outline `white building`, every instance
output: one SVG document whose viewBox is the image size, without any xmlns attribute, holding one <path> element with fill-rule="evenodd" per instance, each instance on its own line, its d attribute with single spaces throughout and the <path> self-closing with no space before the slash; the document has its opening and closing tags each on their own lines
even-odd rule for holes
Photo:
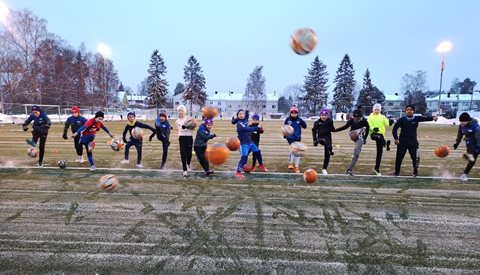
<svg viewBox="0 0 480 275">
<path fill-rule="evenodd" d="M 450 96 L 447 94 L 442 94 L 440 98 L 440 109 L 443 110 L 439 113 L 444 113 L 451 110 L 465 111 L 468 110 L 480 110 L 480 93 L 475 92 L 472 94 L 450 94 Z M 439 100 L 439 96 L 434 96 L 436 97 L 426 98 L 427 105 L 427 109 L 431 111 L 437 112 L 438 108 Z"/>
<path fill-rule="evenodd" d="M 402 113 L 405 106 L 404 105 L 404 98 L 402 95 L 394 94 L 386 94 L 384 103 L 382 105 L 382 113 L 388 116 L 399 117 L 400 117 Z"/>
<path fill-rule="evenodd" d="M 131 106 L 142 107 L 148 107 L 147 96 L 137 95 L 128 95 L 123 91 L 118 91 L 117 94 L 119 101 L 125 105 L 128 105 L 124 107 L 128 107 Z"/>
<path fill-rule="evenodd" d="M 234 92 L 230 91 L 231 92 L 217 92 L 214 94 L 209 96 L 207 100 L 207 105 L 212 105 L 216 106 L 219 110 L 219 115 L 222 115 L 223 118 L 229 118 L 235 116 L 238 109 L 248 109 L 252 110 L 253 102 L 243 101 L 243 93 Z M 267 93 L 266 98 L 266 103 L 262 107 L 262 112 L 258 114 L 261 117 L 270 118 L 270 115 L 273 114 L 278 113 L 278 97 L 275 91 L 272 95 Z"/>
</svg>

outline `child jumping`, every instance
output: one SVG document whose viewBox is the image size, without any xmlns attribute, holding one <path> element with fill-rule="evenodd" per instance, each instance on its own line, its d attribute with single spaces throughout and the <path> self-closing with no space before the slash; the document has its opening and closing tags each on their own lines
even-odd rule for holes
<svg viewBox="0 0 480 275">
<path fill-rule="evenodd" d="M 110 131 L 104 126 L 102 122 L 104 118 L 104 114 L 101 110 L 95 113 L 95 117 L 87 120 L 84 125 L 77 130 L 72 136 L 72 139 L 79 135 L 81 135 L 79 142 L 83 146 L 85 146 L 87 154 L 88 159 L 91 166 L 90 171 L 95 172 L 96 168 L 94 164 L 93 154 L 92 152 L 95 146 L 95 141 L 96 133 L 102 129 L 113 139 L 114 135 L 110 133 Z"/>
<path fill-rule="evenodd" d="M 204 170 L 204 176 L 208 176 L 214 173 L 214 171 L 209 169 L 209 163 L 205 156 L 205 152 L 207 148 L 207 144 L 208 140 L 215 138 L 217 135 L 209 133 L 213 127 L 213 119 L 205 119 L 203 124 L 200 125 L 197 131 L 194 146 L 194 150 L 197 158 L 199 162 Z"/>
<path fill-rule="evenodd" d="M 74 133 L 84 125 L 87 120 L 86 118 L 80 115 L 80 111 L 79 107 L 75 106 L 74 105 L 71 109 L 71 111 L 72 115 L 66 120 L 64 129 L 63 134 L 62 136 L 64 140 L 68 140 L 67 132 L 70 127 L 73 134 Z M 73 140 L 74 140 L 74 145 L 77 155 L 76 163 L 77 162 L 83 163 L 84 162 L 83 153 L 83 149 L 80 143 L 80 136 L 77 135 Z"/>
<path fill-rule="evenodd" d="M 24 131 L 28 131 L 28 126 L 32 120 L 33 121 L 32 139 L 27 139 L 27 143 L 33 147 L 36 147 L 38 140 L 40 140 L 39 149 L 39 157 L 37 167 L 43 167 L 43 162 L 45 151 L 45 146 L 49 128 L 50 128 L 52 123 L 46 113 L 37 105 L 33 105 L 31 108 L 31 113 L 29 117 L 25 121 L 22 125 Z"/>
<path fill-rule="evenodd" d="M 381 105 L 377 103 L 373 107 L 373 112 L 369 116 L 367 120 L 370 127 L 369 133 L 372 140 L 376 141 L 376 160 L 375 164 L 374 171 L 377 176 L 381 176 L 380 170 L 380 166 L 382 158 L 383 153 L 383 149 L 385 146 L 387 151 L 391 150 L 390 149 L 390 140 L 386 141 L 384 137 L 386 128 L 390 126 L 389 121 L 385 116 L 381 114 Z"/>
<path fill-rule="evenodd" d="M 333 121 L 329 116 L 329 111 L 326 109 L 322 109 L 320 112 L 320 117 L 314 124 L 312 129 L 313 139 L 313 146 L 317 147 L 319 143 L 324 146 L 324 159 L 322 171 L 322 175 L 328 175 L 327 168 L 328 170 L 328 165 L 330 160 L 330 156 L 334 155 L 332 144 L 332 138 L 331 133 L 335 131 Z"/>
<path fill-rule="evenodd" d="M 470 117 L 470 116 L 466 111 L 459 116 L 459 120 L 460 124 L 458 130 L 456 141 L 453 147 L 456 151 L 462 139 L 465 140 L 466 148 L 466 153 L 463 154 L 463 157 L 468 160 L 467 165 L 463 173 L 460 178 L 463 181 L 468 181 L 468 175 L 471 170 L 475 164 L 478 156 L 480 152 L 480 127 L 477 120 Z"/>
<path fill-rule="evenodd" d="M 369 130 L 369 124 L 365 118 L 364 120 L 363 114 L 360 108 L 357 108 L 353 113 L 353 117 L 347 121 L 347 123 L 339 128 L 336 129 L 337 132 L 342 131 L 350 127 L 349 135 L 352 140 L 355 144 L 353 155 L 351 162 L 348 167 L 347 171 L 347 175 L 354 176 L 353 171 L 359 158 L 362 148 L 363 144 L 365 144 L 366 140 Z"/>
<path fill-rule="evenodd" d="M 284 124 L 292 126 L 294 130 L 293 134 L 286 137 L 288 144 L 290 145 L 294 142 L 301 142 L 301 134 L 302 128 L 305 129 L 307 128 L 306 122 L 298 116 L 298 108 L 294 106 L 290 110 L 290 116 L 285 120 Z M 300 173 L 299 167 L 300 161 L 300 156 L 295 156 L 293 152 L 290 152 L 288 159 L 289 159 L 288 169 L 293 169 L 295 173 Z"/>
<path fill-rule="evenodd" d="M 155 134 L 156 130 L 152 127 L 146 124 L 136 121 L 136 116 L 134 112 L 129 112 L 127 115 L 127 124 L 124 129 L 122 136 L 123 141 L 126 143 L 125 150 L 125 158 L 120 163 L 124 164 L 129 163 L 129 151 L 131 146 L 135 146 L 137 153 L 137 161 L 136 168 L 143 168 L 142 159 L 142 148 L 143 140 L 142 138 L 138 139 L 132 135 L 131 131 L 137 127 L 145 129 L 148 129 L 152 131 L 152 138 Z M 127 142 L 126 136 L 127 132 L 130 133 L 130 137 Z M 151 137 L 149 140 L 151 141 Z"/>
<path fill-rule="evenodd" d="M 412 176 L 414 177 L 418 176 L 418 171 L 420 159 L 419 152 L 419 144 L 417 138 L 417 130 L 419 122 L 430 121 L 437 121 L 437 116 L 414 116 L 414 112 L 415 110 L 413 105 L 406 105 L 405 110 L 406 116 L 401 117 L 395 124 L 392 130 L 392 134 L 394 139 L 397 146 L 395 168 L 394 177 L 399 175 L 402 162 L 407 150 L 409 153 L 412 160 L 413 170 Z M 397 133 L 399 128 L 401 128 L 400 137 Z"/>
<path fill-rule="evenodd" d="M 160 169 L 165 169 L 166 161 L 167 160 L 168 148 L 170 144 L 169 138 L 172 127 L 167 119 L 167 115 L 164 113 L 160 113 L 158 118 L 157 118 L 155 122 L 156 134 L 158 140 L 162 142 L 162 149 L 163 149 L 161 165 L 160 164 Z M 154 135 L 150 136 L 149 141 L 151 141 Z"/>
<path fill-rule="evenodd" d="M 258 169 L 263 172 L 268 172 L 267 168 L 264 165 L 262 158 L 261 152 L 256 145 L 252 142 L 251 137 L 251 133 L 259 130 L 259 126 L 248 126 L 248 110 L 239 109 L 237 112 L 236 122 L 237 128 L 238 137 L 241 145 L 240 149 L 241 157 L 237 167 L 235 176 L 239 179 L 245 179 L 245 177 L 242 173 L 243 167 L 247 162 L 249 152 L 251 151 L 254 157 L 258 160 L 259 164 Z"/>
</svg>

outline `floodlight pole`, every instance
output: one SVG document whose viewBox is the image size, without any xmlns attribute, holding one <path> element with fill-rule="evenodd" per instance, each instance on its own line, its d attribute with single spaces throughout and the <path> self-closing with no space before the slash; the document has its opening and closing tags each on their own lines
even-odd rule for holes
<svg viewBox="0 0 480 275">
<path fill-rule="evenodd" d="M 440 115 L 442 114 L 441 107 L 441 101 L 442 85 L 443 76 L 444 66 L 444 57 L 442 57 L 441 68 L 440 80 L 439 97 L 438 102 L 438 106 L 437 111 L 438 109 L 438 115 Z"/>
</svg>

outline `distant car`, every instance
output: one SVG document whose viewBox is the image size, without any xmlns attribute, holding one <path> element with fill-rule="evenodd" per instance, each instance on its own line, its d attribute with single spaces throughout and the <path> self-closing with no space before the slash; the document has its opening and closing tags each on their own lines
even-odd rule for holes
<svg viewBox="0 0 480 275">
<path fill-rule="evenodd" d="M 317 120 L 321 117 L 317 116 L 312 116 L 307 119 L 311 120 Z"/>
</svg>

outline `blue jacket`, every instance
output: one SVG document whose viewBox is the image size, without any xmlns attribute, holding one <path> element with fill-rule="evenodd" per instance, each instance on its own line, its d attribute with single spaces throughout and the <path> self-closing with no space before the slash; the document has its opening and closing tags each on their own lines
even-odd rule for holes
<svg viewBox="0 0 480 275">
<path fill-rule="evenodd" d="M 289 144 L 293 143 L 294 142 L 301 141 L 301 128 L 306 129 L 307 126 L 305 121 L 302 118 L 298 117 L 295 118 L 289 117 L 285 120 L 284 124 L 292 126 L 294 130 L 294 133 L 286 138 Z"/>
<path fill-rule="evenodd" d="M 38 117 L 32 114 L 28 117 L 22 125 L 24 127 L 30 124 L 30 123 L 33 119 L 33 125 L 32 127 L 34 131 L 37 131 L 41 133 L 48 133 L 48 128 L 50 128 L 51 124 L 52 124 L 46 113 L 42 111 Z"/>
<path fill-rule="evenodd" d="M 72 133 L 74 133 L 80 129 L 80 127 L 84 125 L 87 120 L 85 117 L 81 116 L 76 117 L 72 116 L 71 116 L 66 120 L 64 130 L 64 135 L 68 134 L 67 133 L 68 128 L 71 126 Z"/>
<path fill-rule="evenodd" d="M 166 118 L 164 122 L 161 121 L 159 117 L 156 118 L 155 124 L 157 139 L 163 142 L 169 141 L 170 133 L 172 128 L 168 120 Z"/>
<path fill-rule="evenodd" d="M 194 147 L 206 147 L 208 141 L 216 136 L 215 134 L 210 134 L 210 130 L 206 127 L 205 123 L 202 123 L 198 128 L 195 140 Z"/>
<path fill-rule="evenodd" d="M 473 120 L 465 125 L 460 125 L 458 129 L 458 132 L 456 142 L 457 144 L 461 142 L 463 136 L 465 136 L 465 141 L 467 146 L 471 144 L 475 147 L 475 152 L 480 152 L 480 125 L 479 125 L 477 120 L 475 119 L 471 119 Z"/>
<path fill-rule="evenodd" d="M 238 137 L 240 141 L 241 144 L 248 144 L 252 143 L 251 137 L 251 133 L 259 130 L 259 126 L 248 126 L 248 120 L 246 117 L 245 119 L 237 121 L 237 129 Z"/>
</svg>

